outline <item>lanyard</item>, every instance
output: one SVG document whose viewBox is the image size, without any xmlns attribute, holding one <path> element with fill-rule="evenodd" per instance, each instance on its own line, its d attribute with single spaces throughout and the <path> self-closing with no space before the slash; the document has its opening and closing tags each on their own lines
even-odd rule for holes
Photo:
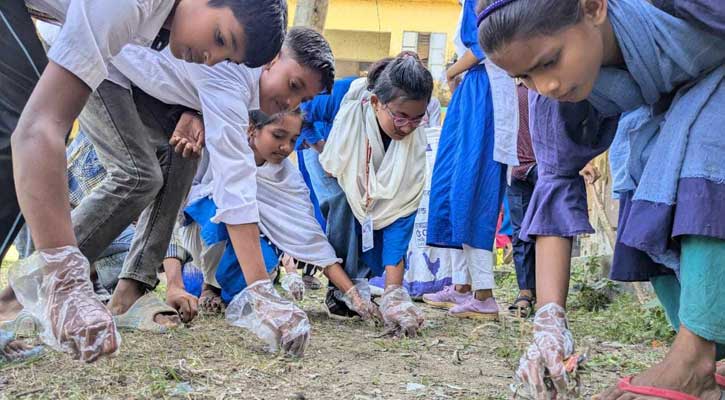
<svg viewBox="0 0 725 400">
<path fill-rule="evenodd" d="M 370 197 L 370 165 L 372 157 L 372 149 L 369 142 L 369 138 L 366 138 L 366 157 L 365 174 L 366 172 L 365 180 L 366 190 L 365 197 L 365 201 L 366 213 L 369 211 L 372 201 Z"/>
</svg>

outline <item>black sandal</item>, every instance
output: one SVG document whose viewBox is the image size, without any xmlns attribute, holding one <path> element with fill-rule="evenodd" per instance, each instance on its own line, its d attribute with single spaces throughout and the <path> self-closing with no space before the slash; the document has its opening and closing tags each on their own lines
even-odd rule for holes
<svg viewBox="0 0 725 400">
<path fill-rule="evenodd" d="M 518 296 L 515 300 L 508 308 L 510 314 L 518 318 L 527 318 L 532 315 L 534 309 L 535 299 L 530 296 Z M 522 302 L 527 302 L 526 306 L 518 305 Z"/>
</svg>

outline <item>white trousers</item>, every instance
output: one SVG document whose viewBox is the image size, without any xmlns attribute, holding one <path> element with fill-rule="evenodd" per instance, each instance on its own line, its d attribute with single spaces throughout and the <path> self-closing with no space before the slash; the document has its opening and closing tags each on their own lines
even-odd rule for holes
<svg viewBox="0 0 725 400">
<path fill-rule="evenodd" d="M 493 289 L 495 285 L 493 270 L 493 253 L 490 251 L 474 248 L 464 244 L 462 250 L 454 249 L 450 249 L 451 255 L 450 259 L 452 263 L 452 283 L 455 285 L 471 285 L 473 290 L 480 290 Z"/>
</svg>

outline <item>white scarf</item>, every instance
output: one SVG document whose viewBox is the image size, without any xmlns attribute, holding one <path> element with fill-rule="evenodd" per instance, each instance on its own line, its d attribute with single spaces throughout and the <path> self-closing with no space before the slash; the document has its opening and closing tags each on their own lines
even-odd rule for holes
<svg viewBox="0 0 725 400">
<path fill-rule="evenodd" d="M 377 231 L 391 224 L 400 218 L 408 216 L 417 210 L 422 194 L 426 171 L 425 166 L 426 130 L 420 127 L 401 141 L 392 140 L 386 153 L 381 137 L 375 112 L 370 101 L 371 92 L 366 92 L 361 99 L 355 93 L 344 99 L 336 118 L 322 154 L 318 158 L 324 170 L 336 177 L 356 218 L 362 224 L 369 215 L 372 219 L 373 227 Z M 371 151 L 368 175 L 366 171 L 368 143 Z M 370 202 L 369 210 L 366 205 L 369 198 Z"/>
<path fill-rule="evenodd" d="M 285 159 L 281 164 L 266 163 L 257 169 L 257 197 L 260 219 L 259 227 L 261 232 L 265 234 L 278 248 L 294 258 L 300 261 L 323 267 L 342 262 L 337 256 L 315 217 L 313 207 L 310 201 L 309 192 L 300 172 L 289 159 Z"/>
</svg>

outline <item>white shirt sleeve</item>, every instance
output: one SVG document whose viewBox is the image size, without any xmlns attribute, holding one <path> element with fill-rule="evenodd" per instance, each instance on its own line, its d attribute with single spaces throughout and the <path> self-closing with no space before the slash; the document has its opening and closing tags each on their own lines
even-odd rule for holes
<svg viewBox="0 0 725 400">
<path fill-rule="evenodd" d="M 234 225 L 259 222 L 259 214 L 256 196 L 257 196 L 256 167 L 253 152 L 248 144 L 247 130 L 248 126 L 248 106 L 251 96 L 255 95 L 251 88 L 238 85 L 230 85 L 229 79 L 208 79 L 197 83 L 205 127 L 205 141 L 209 156 L 209 166 L 212 175 L 211 196 L 217 207 L 217 214 L 212 218 L 212 222 Z"/>
<path fill-rule="evenodd" d="M 519 123 L 519 118 L 518 97 L 515 83 L 511 77 L 503 70 L 491 62 L 487 57 L 484 61 L 489 79 L 493 107 L 494 127 L 495 134 L 493 159 L 503 164 L 514 166 L 518 166 L 517 146 Z"/>
<path fill-rule="evenodd" d="M 68 6 L 61 30 L 48 54 L 48 58 L 69 71 L 85 82 L 94 91 L 108 75 L 108 63 L 126 44 L 135 43 L 149 46 L 172 10 L 174 2 L 165 0 L 71 0 Z"/>
</svg>

